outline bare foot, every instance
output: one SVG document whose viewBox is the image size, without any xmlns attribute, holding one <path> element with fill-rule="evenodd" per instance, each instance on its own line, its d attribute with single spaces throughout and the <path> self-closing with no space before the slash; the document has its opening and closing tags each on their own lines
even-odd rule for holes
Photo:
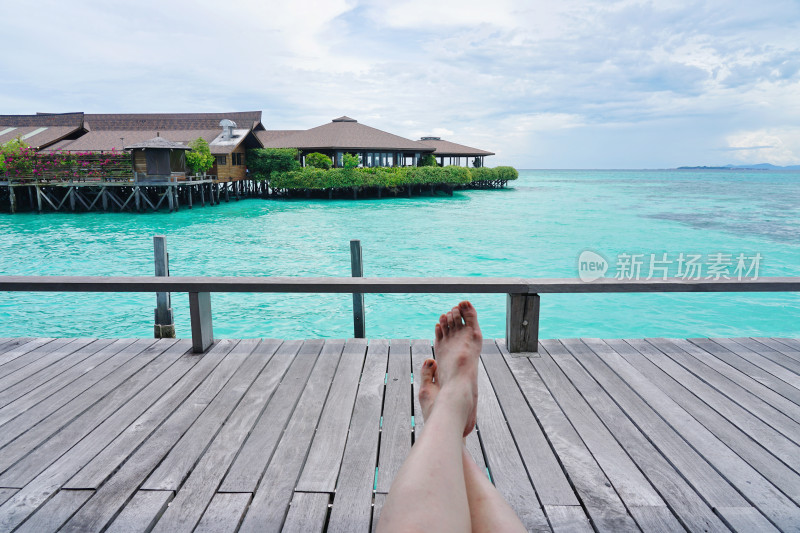
<svg viewBox="0 0 800 533">
<path fill-rule="evenodd" d="M 468 414 L 463 436 L 469 434 L 474 428 L 476 421 L 478 386 L 477 388 L 477 377 L 478 361 L 482 344 L 482 336 L 478 323 L 476 310 L 469 301 L 464 301 L 445 314 L 441 315 L 439 322 L 435 327 L 434 351 L 437 358 L 437 380 L 442 391 L 454 386 L 456 390 L 468 393 L 467 403 Z"/>
<path fill-rule="evenodd" d="M 440 386 L 437 376 L 437 364 L 434 359 L 430 358 L 423 363 L 421 370 L 421 383 L 419 393 L 419 399 L 423 416 L 423 421 L 427 421 L 437 396 L 439 392 Z"/>
</svg>

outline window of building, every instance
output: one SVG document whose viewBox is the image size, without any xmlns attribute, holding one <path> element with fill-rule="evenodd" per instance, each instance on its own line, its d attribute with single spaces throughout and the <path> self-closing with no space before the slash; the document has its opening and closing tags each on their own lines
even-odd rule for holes
<svg viewBox="0 0 800 533">
<path fill-rule="evenodd" d="M 217 166 L 223 166 L 227 165 L 227 156 L 225 155 L 216 155 L 215 158 Z"/>
<path fill-rule="evenodd" d="M 232 153 L 232 165 L 237 166 L 243 165 L 244 154 L 240 153 Z"/>
</svg>

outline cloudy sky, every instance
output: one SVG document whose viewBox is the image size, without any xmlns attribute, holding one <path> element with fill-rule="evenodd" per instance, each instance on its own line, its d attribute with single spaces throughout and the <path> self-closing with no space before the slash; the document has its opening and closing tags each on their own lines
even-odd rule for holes
<svg viewBox="0 0 800 533">
<path fill-rule="evenodd" d="M 491 164 L 511 164 L 521 168 L 651 168 L 748 163 L 800 164 L 800 3 L 796 0 L 625 1 L 521 0 L 397 0 L 117 1 L 77 1 L 3 2 L 0 30 L 4 51 L 0 58 L 0 114 L 51 112 L 185 112 L 262 110 L 267 129 L 307 129 L 346 113 L 360 122 L 411 138 L 431 134 L 498 153 Z"/>
</svg>

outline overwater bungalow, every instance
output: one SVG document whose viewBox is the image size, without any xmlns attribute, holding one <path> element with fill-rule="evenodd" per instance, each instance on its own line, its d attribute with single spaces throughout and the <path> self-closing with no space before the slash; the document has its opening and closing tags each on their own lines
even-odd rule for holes
<svg viewBox="0 0 800 533">
<path fill-rule="evenodd" d="M 87 152 L 102 153 L 123 150 L 127 147 L 159 137 L 171 142 L 187 144 L 198 138 L 205 139 L 216 161 L 208 173 L 223 183 L 246 179 L 246 150 L 250 148 L 294 148 L 299 150 L 302 164 L 306 154 L 317 152 L 330 156 L 335 167 L 342 166 L 343 154 L 350 153 L 358 155 L 364 167 L 416 166 L 425 154 L 433 154 L 441 165 L 474 166 L 475 157 L 481 167 L 485 157 L 495 153 L 443 140 L 439 137 L 423 137 L 419 142 L 362 124 L 350 117 L 342 116 L 322 125 L 306 130 L 267 130 L 261 122 L 262 115 L 260 111 L 217 113 L 161 113 L 139 114 L 38 113 L 34 115 L 0 115 L 0 145 L 18 137 L 38 151 L 45 153 L 62 152 Z"/>
<path fill-rule="evenodd" d="M 82 114 L 85 133 L 73 139 L 67 139 L 48 145 L 42 152 L 68 151 L 73 152 L 101 152 L 120 151 L 128 147 L 159 137 L 175 143 L 188 144 L 198 138 L 205 139 L 215 160 L 214 166 L 207 172 L 222 182 L 242 180 L 246 178 L 246 149 L 262 147 L 255 133 L 263 128 L 260 110 L 251 112 L 148 114 Z"/>
<path fill-rule="evenodd" d="M 483 158 L 494 153 L 442 140 L 438 137 L 424 137 L 418 142 L 362 124 L 355 119 L 345 116 L 334 119 L 329 123 L 307 130 L 266 130 L 256 132 L 264 147 L 275 148 L 295 148 L 300 150 L 303 162 L 306 154 L 317 152 L 330 156 L 335 168 L 342 166 L 343 154 L 348 153 L 359 155 L 361 166 L 369 167 L 417 166 L 424 154 L 434 154 L 441 165 L 448 164 L 470 166 L 470 158 L 478 157 L 482 167 Z"/>
</svg>

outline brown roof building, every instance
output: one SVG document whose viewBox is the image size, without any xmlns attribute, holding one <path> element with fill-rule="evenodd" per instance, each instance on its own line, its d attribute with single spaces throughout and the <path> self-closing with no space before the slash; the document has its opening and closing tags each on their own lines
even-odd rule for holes
<svg viewBox="0 0 800 533">
<path fill-rule="evenodd" d="M 83 113 L 67 113 L 63 114 L 11 115 L 0 115 L 0 145 L 20 137 L 26 144 L 38 150 L 46 148 L 62 140 L 74 140 L 85 133 Z"/>
<path fill-rule="evenodd" d="M 465 163 L 469 163 L 468 157 L 483 157 L 494 153 L 442 140 L 438 138 L 427 137 L 420 141 L 415 141 L 358 123 L 355 119 L 345 116 L 333 119 L 330 123 L 307 130 L 294 131 L 290 130 L 267 130 L 256 133 L 264 147 L 299 149 L 303 155 L 314 152 L 319 152 L 331 156 L 335 166 L 341 166 L 343 153 L 353 153 L 359 155 L 364 166 L 401 166 L 416 165 L 423 154 L 432 153 L 437 156 L 441 156 L 441 163 L 447 157 L 450 164 L 460 164 L 462 156 Z"/>
<path fill-rule="evenodd" d="M 260 111 L 243 112 L 209 113 L 93 114 L 80 113 L 21 115 L 0 115 L 0 144 L 19 137 L 39 151 L 98 152 L 117 151 L 157 138 L 187 145 L 199 137 L 206 141 L 216 161 L 210 173 L 223 181 L 246 178 L 246 149 L 262 147 L 299 149 L 302 159 L 307 153 L 320 152 L 330 156 L 336 166 L 341 166 L 344 153 L 359 155 L 363 166 L 415 166 L 423 155 L 433 153 L 441 164 L 470 164 L 469 158 L 484 157 L 494 153 L 442 140 L 437 137 L 424 137 L 419 142 L 358 123 L 355 119 L 345 116 L 334 119 L 329 123 L 306 130 L 266 130 L 262 124 Z"/>
</svg>

